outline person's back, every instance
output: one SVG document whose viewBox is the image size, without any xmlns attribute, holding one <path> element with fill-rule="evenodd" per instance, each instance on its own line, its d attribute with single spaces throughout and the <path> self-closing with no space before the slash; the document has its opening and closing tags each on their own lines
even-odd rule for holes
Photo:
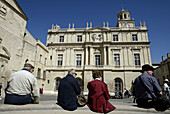
<svg viewBox="0 0 170 114">
<path fill-rule="evenodd" d="M 77 95 L 79 95 L 81 91 L 80 89 L 80 85 L 78 83 L 77 79 L 75 78 L 70 74 L 67 75 L 67 76 L 62 79 L 61 78 L 60 84 L 58 90 L 58 103 L 63 109 L 72 111 L 73 110 L 77 109 L 78 105 L 77 100 Z"/>
<path fill-rule="evenodd" d="M 30 64 L 25 64 L 26 68 L 25 66 L 22 70 L 16 72 L 11 75 L 7 83 L 7 86 L 5 90 L 5 98 L 4 103 L 7 104 L 24 105 L 22 104 L 37 103 L 35 104 L 39 103 L 39 90 L 38 86 L 37 81 L 34 75 L 32 74 L 33 70 L 34 67 Z"/>
<path fill-rule="evenodd" d="M 89 98 L 98 98 L 99 96 L 104 97 L 103 95 L 105 91 L 106 85 L 104 82 L 97 80 L 95 80 L 88 83 L 89 94 Z M 107 95 L 107 100 L 111 97 Z"/>
<path fill-rule="evenodd" d="M 93 75 L 94 80 L 88 83 L 87 87 L 89 91 L 88 97 L 88 101 L 87 105 L 90 109 L 91 110 L 95 112 L 103 113 L 107 113 L 114 110 L 116 108 L 110 103 L 108 102 L 110 101 L 108 101 L 110 97 L 107 86 L 104 82 L 100 81 L 102 80 L 102 76 L 100 72 L 94 72 Z"/>
<path fill-rule="evenodd" d="M 161 89 L 158 83 L 157 82 L 155 77 L 151 76 L 146 73 L 142 73 L 144 74 L 140 75 L 141 78 L 144 83 L 150 90 L 155 97 L 157 97 L 156 92 L 157 91 L 161 91 Z M 146 91 L 145 87 L 143 87 L 142 83 L 140 81 L 139 77 L 137 77 L 134 84 L 135 86 L 135 95 L 136 99 L 152 99 L 151 95 Z"/>
<path fill-rule="evenodd" d="M 158 94 L 161 95 L 161 92 L 162 90 L 159 85 L 155 77 L 152 76 L 154 68 L 149 65 L 148 66 L 147 64 L 142 66 L 142 74 L 138 77 L 135 79 L 134 86 L 135 95 L 136 101 L 138 105 L 138 106 L 143 107 L 154 107 L 154 104 L 152 95 L 153 95 L 156 99 Z M 153 94 L 151 95 L 149 94 L 147 90 L 146 87 L 148 88 L 151 93 Z"/>
<path fill-rule="evenodd" d="M 7 93 L 11 94 L 15 94 L 22 95 L 31 94 L 31 88 L 32 88 L 31 86 L 34 82 L 34 78 L 35 78 L 30 72 L 23 70 L 16 72 L 15 73 L 11 75 L 10 79 L 8 80 L 9 84 L 9 86 L 7 90 Z"/>
</svg>

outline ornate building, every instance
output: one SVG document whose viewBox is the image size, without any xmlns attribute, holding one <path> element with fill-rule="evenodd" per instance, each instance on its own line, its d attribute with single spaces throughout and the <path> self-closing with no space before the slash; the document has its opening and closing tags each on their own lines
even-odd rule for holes
<svg viewBox="0 0 170 114">
<path fill-rule="evenodd" d="M 161 87 L 163 88 L 164 82 L 165 78 L 166 79 L 170 80 L 170 54 L 168 53 L 167 52 L 167 57 L 165 60 L 163 55 L 162 57 L 162 62 L 160 62 L 159 66 L 155 68 L 154 73 L 154 75 L 157 79 Z M 169 84 L 170 86 L 170 81 Z"/>
<path fill-rule="evenodd" d="M 60 28 L 57 24 L 56 26 L 52 25 L 52 29 L 48 30 L 47 42 L 47 46 L 49 53 L 47 60 L 46 74 L 47 76 L 47 83 L 44 84 L 44 90 L 54 92 L 52 91 L 57 91 L 60 80 L 62 78 L 67 74 L 67 70 L 73 68 L 77 71 L 78 75 L 77 78 L 81 85 L 82 90 L 86 93 L 87 91 L 87 83 L 92 80 L 92 75 L 94 71 L 98 71 L 102 72 L 103 76 L 103 80 L 108 86 L 111 96 L 115 91 L 119 91 L 123 92 L 123 88 L 131 89 L 132 84 L 134 79 L 140 74 L 141 66 L 144 64 L 151 64 L 150 48 L 148 39 L 147 28 L 144 21 L 139 27 L 135 27 L 135 20 L 131 19 L 129 11 L 123 10 L 117 14 L 118 21 L 116 27 L 109 27 L 109 23 L 103 23 L 103 27 L 92 27 L 92 23 L 87 23 L 87 28 L 75 28 L 74 24 L 70 25 L 68 29 L 64 29 Z"/>
<path fill-rule="evenodd" d="M 34 65 L 36 69 L 41 69 L 41 73 L 39 70 L 40 75 L 44 73 L 44 78 L 45 76 L 45 63 L 43 62 L 48 55 L 48 51 L 45 45 L 40 42 L 40 41 L 35 39 L 29 32 L 26 28 L 28 18 L 18 4 L 16 0 L 0 0 L 0 85 L 1 83 L 3 87 L 2 90 L 2 96 L 4 96 L 4 90 L 6 86 L 6 83 L 12 73 L 17 71 L 23 68 L 25 62 L 28 62 Z M 39 55 L 41 55 L 42 56 L 41 61 L 39 59 Z M 34 75 L 37 75 L 37 70 L 35 70 Z M 44 79 L 42 76 L 42 80 L 39 78 L 40 83 Z"/>
<path fill-rule="evenodd" d="M 124 10 L 120 11 L 117 15 L 118 19 L 116 27 L 110 27 L 108 21 L 107 23 L 103 22 L 103 27 L 92 27 L 92 23 L 87 23 L 86 28 L 75 28 L 73 23 L 71 28 L 71 26 L 69 23 L 69 28 L 65 29 L 60 28 L 60 26 L 56 25 L 51 27 L 53 28 L 48 30 L 47 41 L 46 47 L 40 40 L 36 40 L 29 32 L 26 28 L 28 18 L 15 0 L 1 0 L 0 3 L 0 84 L 2 84 L 4 89 L 7 81 L 11 73 L 20 70 L 23 66 L 25 62 L 29 62 L 35 66 L 35 70 L 34 75 L 37 77 L 39 86 L 44 88 L 44 93 L 57 93 L 58 88 L 61 78 L 67 75 L 69 69 L 74 68 L 77 72 L 77 78 L 81 86 L 82 91 L 87 95 L 87 83 L 92 80 L 92 75 L 94 71 L 100 71 L 103 75 L 103 81 L 107 83 L 110 94 L 113 95 L 115 91 L 123 92 L 123 88 L 131 89 L 132 84 L 134 79 L 140 74 L 141 66 L 144 64 L 151 64 L 150 49 L 147 32 L 147 27 L 145 26 L 145 22 L 141 23 L 139 27 L 135 27 L 135 20 L 130 18 L 130 12 Z"/>
</svg>

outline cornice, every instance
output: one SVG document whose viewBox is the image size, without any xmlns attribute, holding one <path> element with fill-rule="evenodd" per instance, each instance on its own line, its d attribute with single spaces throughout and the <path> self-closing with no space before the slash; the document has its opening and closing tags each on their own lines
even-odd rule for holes
<svg viewBox="0 0 170 114">
<path fill-rule="evenodd" d="M 149 30 L 147 29 L 140 29 L 140 27 L 136 27 L 128 28 L 125 29 L 120 27 L 121 28 L 114 27 L 117 29 L 111 28 L 106 30 L 98 31 L 92 31 L 88 30 L 78 31 L 74 30 L 76 31 L 54 31 L 56 32 L 52 31 L 50 31 L 46 34 L 58 34 L 62 33 L 66 34 L 69 33 L 73 34 L 76 33 L 85 33 L 83 34 L 88 33 L 96 33 L 111 32 L 146 32 Z"/>
<path fill-rule="evenodd" d="M 43 49 L 48 53 L 49 52 L 46 46 L 41 43 L 42 42 L 37 41 L 37 45 L 41 47 Z"/>
<path fill-rule="evenodd" d="M 81 43 L 49 43 L 48 42 L 47 47 L 54 46 L 60 46 L 71 45 L 75 45 L 73 46 L 78 45 L 106 45 L 104 44 L 111 45 L 148 45 L 152 42 L 83 42 Z"/>
</svg>

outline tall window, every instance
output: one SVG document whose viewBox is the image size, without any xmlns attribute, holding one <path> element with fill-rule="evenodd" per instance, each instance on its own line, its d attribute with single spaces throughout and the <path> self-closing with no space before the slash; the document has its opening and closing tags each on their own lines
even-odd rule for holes
<svg viewBox="0 0 170 114">
<path fill-rule="evenodd" d="M 77 42 L 82 42 L 82 35 L 78 35 L 77 38 Z"/>
<path fill-rule="evenodd" d="M 41 64 L 42 55 L 40 55 L 39 61 Z"/>
<path fill-rule="evenodd" d="M 116 78 L 115 81 L 115 92 L 122 92 L 122 80 L 120 78 Z"/>
<path fill-rule="evenodd" d="M 76 57 L 76 64 L 77 66 L 81 66 L 81 54 L 77 54 Z"/>
<path fill-rule="evenodd" d="M 44 64 L 45 66 L 47 62 L 47 58 L 45 58 Z"/>
<path fill-rule="evenodd" d="M 37 73 L 37 78 L 40 78 L 41 76 L 41 69 L 39 67 Z"/>
<path fill-rule="evenodd" d="M 46 71 L 43 71 L 43 80 L 47 79 L 46 78 Z"/>
<path fill-rule="evenodd" d="M 56 78 L 56 90 L 58 90 L 61 78 Z"/>
<path fill-rule="evenodd" d="M 124 16 L 125 20 L 127 17 L 125 13 Z"/>
<path fill-rule="evenodd" d="M 95 65 L 97 66 L 101 65 L 101 59 L 100 55 L 95 55 Z"/>
<path fill-rule="evenodd" d="M 120 55 L 118 54 L 114 54 L 114 58 L 115 66 L 120 66 Z"/>
<path fill-rule="evenodd" d="M 122 15 L 120 15 L 120 19 L 122 19 Z"/>
<path fill-rule="evenodd" d="M 113 41 L 118 41 L 118 35 L 113 35 Z"/>
<path fill-rule="evenodd" d="M 50 57 L 50 60 L 52 60 L 52 54 Z"/>
<path fill-rule="evenodd" d="M 138 41 L 137 35 L 135 34 L 132 35 L 132 40 L 134 41 Z"/>
<path fill-rule="evenodd" d="M 135 64 L 135 66 L 140 66 L 140 54 L 134 54 Z"/>
<path fill-rule="evenodd" d="M 60 36 L 60 41 L 58 42 L 64 42 L 64 36 Z"/>
<path fill-rule="evenodd" d="M 58 66 L 62 66 L 63 56 L 62 54 L 58 54 Z"/>
</svg>

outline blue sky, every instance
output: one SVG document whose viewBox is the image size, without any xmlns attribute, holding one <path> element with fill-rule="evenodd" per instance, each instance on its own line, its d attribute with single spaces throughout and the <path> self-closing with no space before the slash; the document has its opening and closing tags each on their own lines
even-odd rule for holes
<svg viewBox="0 0 170 114">
<path fill-rule="evenodd" d="M 27 28 L 34 37 L 40 39 L 45 45 L 46 43 L 47 33 L 48 29 L 51 29 L 52 24 L 58 24 L 62 28 L 68 28 L 69 23 L 74 23 L 76 28 L 85 28 L 87 22 L 92 22 L 94 27 L 98 26 L 102 28 L 102 23 L 108 21 L 110 27 L 115 27 L 117 22 L 117 13 L 122 10 L 121 4 L 124 9 L 129 11 L 131 14 L 131 18 L 134 18 L 136 26 L 139 26 L 139 21 L 145 21 L 148 29 L 148 35 L 151 42 L 150 46 L 151 50 L 151 57 L 153 63 L 161 63 L 161 57 L 164 56 L 167 58 L 167 53 L 170 53 L 170 12 L 169 14 L 170 8 L 170 0 L 17 0 L 17 1 L 29 19 L 27 23 Z"/>
</svg>

